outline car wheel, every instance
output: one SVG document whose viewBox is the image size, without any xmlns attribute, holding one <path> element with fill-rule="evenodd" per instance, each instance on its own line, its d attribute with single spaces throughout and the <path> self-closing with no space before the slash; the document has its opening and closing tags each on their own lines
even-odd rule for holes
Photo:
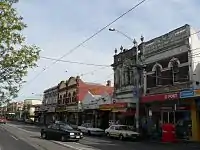
<svg viewBox="0 0 200 150">
<path fill-rule="evenodd" d="M 88 135 L 91 135 L 91 133 L 92 132 L 88 131 Z"/>
<path fill-rule="evenodd" d="M 75 140 L 74 142 L 79 142 L 79 140 Z"/>
<path fill-rule="evenodd" d="M 42 134 L 41 132 L 41 138 L 43 139 L 47 139 L 47 134 L 43 132 Z"/>
<path fill-rule="evenodd" d="M 64 142 L 66 141 L 66 139 L 64 135 L 61 136 L 61 141 Z"/>
<path fill-rule="evenodd" d="M 110 137 L 110 134 L 108 133 L 105 134 L 107 135 L 105 136 Z"/>
<path fill-rule="evenodd" d="M 123 135 L 120 135 L 119 138 L 120 140 L 124 140 L 124 139 Z"/>
</svg>

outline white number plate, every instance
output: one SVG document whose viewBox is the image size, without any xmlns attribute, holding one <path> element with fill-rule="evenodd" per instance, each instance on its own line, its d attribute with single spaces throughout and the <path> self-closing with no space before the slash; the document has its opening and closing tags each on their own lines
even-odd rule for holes
<svg viewBox="0 0 200 150">
<path fill-rule="evenodd" d="M 80 138 L 80 136 L 76 136 L 76 138 Z"/>
</svg>

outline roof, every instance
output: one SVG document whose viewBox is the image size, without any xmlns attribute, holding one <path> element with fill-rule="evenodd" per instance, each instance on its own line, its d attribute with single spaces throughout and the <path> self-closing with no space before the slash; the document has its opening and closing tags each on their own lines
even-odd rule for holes
<svg viewBox="0 0 200 150">
<path fill-rule="evenodd" d="M 104 86 L 102 84 L 98 83 L 84 82 L 89 85 L 93 85 Z"/>
<path fill-rule="evenodd" d="M 110 94 L 110 96 L 113 92 L 113 87 L 107 86 L 101 84 L 86 82 L 81 81 L 83 80 L 79 80 L 79 91 L 78 100 L 81 101 L 83 100 L 85 96 L 88 92 L 89 91 L 92 95 L 96 95 L 96 96 L 105 94 L 106 93 Z"/>
<path fill-rule="evenodd" d="M 93 97 L 99 99 L 97 98 L 101 98 L 101 95 L 93 95 Z"/>
<path fill-rule="evenodd" d="M 44 93 L 48 92 L 49 91 L 54 90 L 58 88 L 58 85 L 54 86 L 45 90 L 44 89 Z"/>
</svg>

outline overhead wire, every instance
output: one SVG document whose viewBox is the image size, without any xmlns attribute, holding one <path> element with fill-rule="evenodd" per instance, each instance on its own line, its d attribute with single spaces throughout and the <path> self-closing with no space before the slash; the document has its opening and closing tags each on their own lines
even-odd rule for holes
<svg viewBox="0 0 200 150">
<path fill-rule="evenodd" d="M 112 67 L 109 65 L 97 64 L 91 63 L 87 63 L 74 61 L 64 60 L 61 59 L 59 60 L 55 58 L 48 57 L 44 56 L 40 56 L 40 58 L 41 58 L 54 61 L 57 60 L 60 62 L 64 62 L 69 63 L 83 65 L 94 66 L 101 67 L 103 66 L 108 67 Z"/>
<path fill-rule="evenodd" d="M 70 54 L 83 45 L 95 37 L 100 33 L 106 29 L 108 27 L 123 17 L 127 14 L 129 13 L 138 7 L 146 1 L 148 0 L 143 0 L 141 1 L 122 14 L 115 19 L 109 23 L 93 34 L 89 37 L 87 38 L 79 44 L 60 57 L 60 58 L 56 60 L 48 66 L 45 68 L 43 68 L 38 74 L 37 73 L 35 77 L 26 83 L 30 83 L 29 84 L 33 82 L 36 79 L 45 71 L 51 67 L 55 64 L 60 60 Z"/>
</svg>

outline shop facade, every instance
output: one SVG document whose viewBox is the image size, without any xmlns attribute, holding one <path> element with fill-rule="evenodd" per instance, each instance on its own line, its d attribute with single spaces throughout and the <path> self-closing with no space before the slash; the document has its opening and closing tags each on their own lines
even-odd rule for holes
<svg viewBox="0 0 200 150">
<path fill-rule="evenodd" d="M 191 140 L 196 141 L 200 141 L 200 113 L 199 112 L 200 108 L 199 110 L 200 96 L 200 89 L 188 89 L 190 90 L 185 90 L 180 92 L 180 99 L 184 100 L 185 101 L 189 101 L 190 103 L 190 113 L 191 115 L 190 114 L 192 125 L 192 133 Z"/>
<path fill-rule="evenodd" d="M 199 90 L 187 89 L 189 90 L 184 90 L 180 92 L 163 94 L 159 94 L 153 95 L 143 96 L 141 99 L 141 105 L 143 109 L 145 109 L 146 114 L 147 115 L 142 117 L 150 118 L 154 124 L 158 126 L 161 122 L 161 124 L 166 123 L 171 123 L 177 125 L 180 121 L 184 122 L 185 121 L 191 122 L 191 132 L 190 139 L 196 141 L 200 141 L 200 124 L 198 106 L 200 94 L 200 90 Z"/>
<path fill-rule="evenodd" d="M 103 112 L 107 112 L 107 113 L 109 117 L 109 122 L 111 122 L 121 124 L 134 125 L 135 109 L 134 105 L 130 104 L 132 103 L 120 102 L 113 102 L 115 103 L 108 104 L 104 104 L 99 106 L 99 109 Z"/>
</svg>

